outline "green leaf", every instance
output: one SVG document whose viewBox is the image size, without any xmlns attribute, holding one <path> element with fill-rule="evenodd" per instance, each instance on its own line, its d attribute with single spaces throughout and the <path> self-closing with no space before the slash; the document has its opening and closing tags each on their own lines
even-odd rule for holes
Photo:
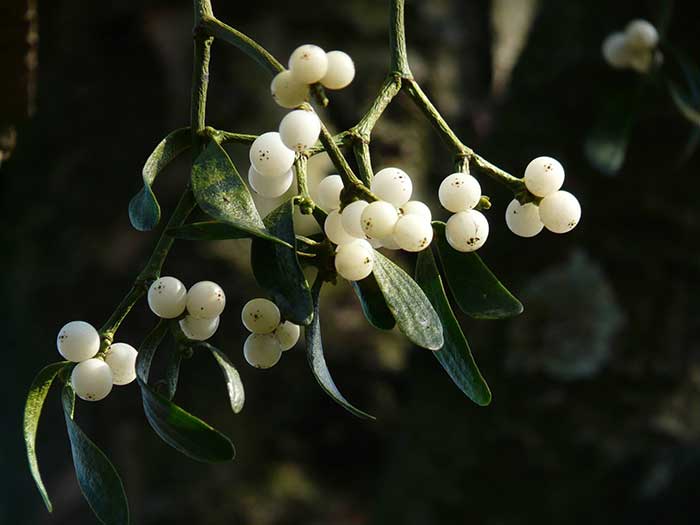
<svg viewBox="0 0 700 525">
<path fill-rule="evenodd" d="M 314 314 L 310 325 L 305 328 L 305 334 L 307 354 L 308 360 L 313 374 L 319 384 L 326 393 L 337 403 L 354 415 L 361 418 L 374 420 L 375 417 L 355 407 L 340 393 L 331 376 L 325 360 L 322 343 L 319 312 L 320 308 L 320 290 L 322 286 L 322 281 L 317 279 L 312 289 L 312 295 L 314 307 Z"/>
<path fill-rule="evenodd" d="M 432 350 L 437 350 L 442 347 L 444 342 L 441 323 L 438 316 L 430 302 L 416 282 L 398 266 L 375 250 L 373 272 L 387 305 L 395 320 L 401 332 L 416 345 Z"/>
<path fill-rule="evenodd" d="M 231 407 L 234 413 L 238 414 L 242 410 L 245 400 L 245 395 L 243 385 L 239 374 L 227 355 L 217 348 L 207 343 L 202 343 L 200 346 L 205 348 L 210 351 L 222 370 L 225 379 L 230 401 Z"/>
<path fill-rule="evenodd" d="M 89 439 L 75 422 L 73 414 L 74 408 L 74 394 L 70 386 L 66 385 L 63 392 L 63 405 L 66 425 L 70 442 L 74 465 L 77 478 L 80 488 L 86 500 L 96 516 L 104 525 L 129 525 L 129 512 L 127 499 L 121 479 L 114 467 L 102 451 Z"/>
<path fill-rule="evenodd" d="M 48 511 L 52 513 L 52 505 L 40 474 L 36 449 L 36 437 L 41 414 L 44 403 L 53 381 L 62 369 L 72 365 L 67 360 L 46 366 L 37 374 L 32 383 L 25 404 L 23 426 L 24 439 L 30 470 L 33 478 Z"/>
<path fill-rule="evenodd" d="M 196 159 L 192 168 L 192 184 L 195 197 L 201 209 L 211 217 L 220 222 L 229 224 L 254 236 L 277 242 L 284 242 L 269 233 L 260 217 L 249 192 L 228 155 L 216 141 L 210 141 L 208 145 Z"/>
<path fill-rule="evenodd" d="M 191 137 L 190 128 L 180 128 L 167 135 L 156 147 L 147 160 L 142 171 L 144 186 L 131 200 L 129 206 L 129 219 L 136 230 L 145 231 L 153 229 L 159 222 L 161 213 L 159 204 L 152 190 L 152 184 L 159 173 L 176 157 L 191 146 Z"/>
<path fill-rule="evenodd" d="M 500 319 L 512 317 L 520 314 L 523 310 L 523 304 L 509 292 L 483 262 L 479 256 L 473 252 L 466 253 L 455 250 L 449 245 L 445 237 L 445 224 L 434 220 L 433 227 L 435 232 L 436 244 L 444 275 L 457 304 L 462 311 L 473 318 L 482 319 Z"/>
<path fill-rule="evenodd" d="M 293 223 L 293 201 L 289 200 L 268 214 L 264 222 L 269 232 L 291 245 L 291 249 L 276 243 L 271 243 L 260 238 L 253 239 L 251 250 L 251 264 L 255 278 L 259 285 L 268 292 L 279 308 L 283 318 L 299 325 L 308 325 L 313 314 L 313 306 L 309 286 L 303 273 L 296 255 L 296 242 Z"/>
<path fill-rule="evenodd" d="M 248 231 L 240 229 L 230 224 L 223 223 L 216 221 L 203 221 L 188 224 L 175 228 L 168 229 L 167 234 L 178 239 L 199 241 L 206 240 L 225 240 L 249 238 L 253 236 Z"/>
<path fill-rule="evenodd" d="M 233 445 L 227 437 L 200 419 L 181 408 L 153 389 L 139 378 L 137 379 L 141 388 L 145 416 L 149 423 L 163 441 L 183 454 L 193 459 L 204 462 L 222 462 L 232 460 L 235 456 L 235 450 Z"/>
<path fill-rule="evenodd" d="M 692 124 L 696 126 L 700 126 L 700 111 L 694 107 L 687 101 L 685 96 L 681 92 L 677 85 L 669 81 L 667 87 L 672 100 L 682 116 Z"/>
<path fill-rule="evenodd" d="M 230 440 L 208 424 L 171 402 L 168 398 L 157 392 L 148 383 L 151 362 L 154 354 L 168 330 L 169 322 L 161 319 L 154 329 L 146 338 L 140 347 L 136 365 L 138 383 L 141 389 L 144 412 L 149 423 L 159 436 L 168 444 L 180 452 L 198 461 L 211 462 L 219 462 L 231 460 L 235 455 L 235 450 Z"/>
<path fill-rule="evenodd" d="M 366 318 L 371 325 L 379 329 L 386 330 L 392 330 L 396 323 L 393 315 L 389 309 L 373 274 L 360 281 L 355 281 L 351 282 L 352 287 L 360 301 L 363 312 Z"/>
<path fill-rule="evenodd" d="M 433 353 L 457 386 L 474 402 L 482 406 L 488 405 L 491 401 L 491 393 L 474 360 L 467 341 L 457 321 L 447 298 L 435 259 L 431 249 L 427 249 L 419 252 L 416 268 L 416 280 L 436 309 L 443 326 L 445 341 L 443 348 Z"/>
<path fill-rule="evenodd" d="M 180 367 L 182 359 L 182 353 L 177 349 L 172 349 L 168 353 L 165 368 L 165 376 L 163 381 L 164 385 L 164 393 L 166 398 L 170 400 L 174 398 L 177 388 L 179 379 Z"/>
</svg>

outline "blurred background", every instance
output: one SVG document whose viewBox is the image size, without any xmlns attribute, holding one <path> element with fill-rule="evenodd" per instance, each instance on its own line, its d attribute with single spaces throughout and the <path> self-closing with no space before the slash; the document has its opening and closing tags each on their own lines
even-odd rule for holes
<svg viewBox="0 0 700 525">
<path fill-rule="evenodd" d="M 666 38 L 678 49 L 699 59 L 696 2 L 505 0 L 407 0 L 406 16 L 410 64 L 414 73 L 464 141 L 494 163 L 520 177 L 530 159 L 546 154 L 560 159 L 567 171 L 566 189 L 578 195 L 583 207 L 583 221 L 572 234 L 519 239 L 508 232 L 502 215 L 512 195 L 485 178 L 483 189 L 492 198 L 491 237 L 479 254 L 525 305 L 525 314 L 511 321 L 461 320 L 479 366 L 494 393 L 491 407 L 477 408 L 453 384 L 434 358 L 393 332 L 375 331 L 364 321 L 357 300 L 347 284 L 324 288 L 322 320 L 327 360 L 339 387 L 353 403 L 379 417 L 375 423 L 357 420 L 327 398 L 312 378 L 301 343 L 268 372 L 251 369 L 241 356 L 245 331 L 238 320 L 242 303 L 261 294 L 248 268 L 248 241 L 177 243 L 163 270 L 189 284 L 208 278 L 222 284 L 229 301 L 213 343 L 227 352 L 242 374 L 248 399 L 242 415 L 231 415 L 220 370 L 209 356 L 199 355 L 184 363 L 176 401 L 231 436 L 239 456 L 229 465 L 196 464 L 162 443 L 145 422 L 137 386 L 116 389 L 104 402 L 78 404 L 77 418 L 83 429 L 111 458 L 124 480 L 135 524 L 281 525 L 613 523 L 696 524 L 700 489 L 700 351 L 697 180 L 700 158 L 693 148 L 692 127 L 678 115 L 660 81 L 608 68 L 599 53 L 602 39 L 634 18 L 667 19 Z M 0 170 L 2 221 L 0 328 L 3 349 L 0 524 L 95 524 L 76 483 L 56 388 L 49 396 L 39 430 L 38 449 L 44 479 L 56 507 L 48 516 L 28 472 L 21 432 L 23 401 L 35 372 L 56 359 L 55 334 L 68 320 L 83 319 L 99 326 L 109 315 L 150 252 L 158 232 L 138 233 L 129 226 L 127 202 L 140 188 L 142 163 L 163 135 L 188 123 L 191 58 L 191 5 L 187 0 L 87 2 L 71 0 L 3 0 L 0 9 Z M 309 42 L 350 53 L 358 71 L 351 87 L 333 94 L 324 118 L 337 131 L 355 123 L 382 82 L 388 63 L 388 1 L 358 0 L 304 4 L 267 0 L 244 2 L 213 1 L 217 17 L 253 36 L 283 62 L 295 46 Z M 275 128 L 285 112 L 269 98 L 269 77 L 232 46 L 214 43 L 207 122 L 225 130 L 259 133 Z M 451 172 L 451 158 L 419 112 L 399 96 L 375 130 L 372 148 L 374 166 L 399 165 L 418 182 L 416 196 L 435 205 L 438 181 Z M 617 175 L 605 175 L 587 160 L 583 148 L 612 100 L 637 101 L 629 129 L 627 156 Z M 184 159 L 159 177 L 154 188 L 167 215 L 189 175 Z M 118 339 L 137 345 L 155 321 L 142 302 L 120 330 Z M 241 173 L 248 171 L 246 148 L 228 148 Z M 323 158 L 313 163 L 316 177 L 332 171 Z"/>
</svg>

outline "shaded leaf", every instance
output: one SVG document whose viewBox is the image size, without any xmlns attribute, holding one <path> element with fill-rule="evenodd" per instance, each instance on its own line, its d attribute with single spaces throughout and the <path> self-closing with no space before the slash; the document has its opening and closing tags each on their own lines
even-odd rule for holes
<svg viewBox="0 0 700 525">
<path fill-rule="evenodd" d="M 482 319 L 499 319 L 513 317 L 523 312 L 523 304 L 509 292 L 483 262 L 477 254 L 473 252 L 466 253 L 455 250 L 450 246 L 445 237 L 445 223 L 434 221 L 433 225 L 437 249 L 442 266 L 445 278 L 457 304 L 462 311 L 473 318 Z"/>
<path fill-rule="evenodd" d="M 322 281 L 317 279 L 312 289 L 312 295 L 314 307 L 314 314 L 310 325 L 305 330 L 306 347 L 308 360 L 313 374 L 319 384 L 322 388 L 332 399 L 351 413 L 356 416 L 365 419 L 375 419 L 375 417 L 355 407 L 340 393 L 331 376 L 325 360 L 322 343 L 319 312 L 320 308 L 320 290 L 322 286 Z"/>
<path fill-rule="evenodd" d="M 267 231 L 248 190 L 228 155 L 216 141 L 210 141 L 208 145 L 196 159 L 192 168 L 192 186 L 195 197 L 201 209 L 211 217 L 217 221 L 231 225 L 254 236 L 277 242 L 282 242 Z"/>
<path fill-rule="evenodd" d="M 371 275 L 360 281 L 353 281 L 351 284 L 360 302 L 364 314 L 369 323 L 376 328 L 384 330 L 392 330 L 396 323 L 394 317 L 388 307 L 374 275 Z"/>
<path fill-rule="evenodd" d="M 121 479 L 113 465 L 101 450 L 87 437 L 74 420 L 74 394 L 70 386 L 66 385 L 63 391 L 63 404 L 65 420 L 71 447 L 76 476 L 82 493 L 96 516 L 104 525 L 127 525 L 129 521 L 129 512 L 127 499 Z"/>
<path fill-rule="evenodd" d="M 174 398 L 177 388 L 179 380 L 180 367 L 182 359 L 182 355 L 178 349 L 173 349 L 168 353 L 165 368 L 165 376 L 163 381 L 164 387 L 164 394 L 167 399 L 171 400 Z"/>
<path fill-rule="evenodd" d="M 416 268 L 416 280 L 424 291 L 436 310 L 442 323 L 445 342 L 442 349 L 433 353 L 457 386 L 474 402 L 483 406 L 488 405 L 491 401 L 491 393 L 474 360 L 467 341 L 457 321 L 447 298 L 435 259 L 431 249 L 427 249 L 419 252 Z"/>
<path fill-rule="evenodd" d="M 416 345 L 432 350 L 437 350 L 442 347 L 444 341 L 440 320 L 432 305 L 416 282 L 410 276 L 394 263 L 375 250 L 373 272 L 375 278 L 386 302 L 388 308 L 394 317 L 401 332 Z"/>
<path fill-rule="evenodd" d="M 216 221 L 203 221 L 188 224 L 175 228 L 168 229 L 167 232 L 169 236 L 184 240 L 194 240 L 198 241 L 205 240 L 224 240 L 248 238 L 252 237 L 250 232 L 238 228 L 230 224 L 223 223 Z"/>
<path fill-rule="evenodd" d="M 283 318 L 299 325 L 307 325 L 311 320 L 313 313 L 313 306 L 309 286 L 299 263 L 296 253 L 296 241 L 293 222 L 293 201 L 289 200 L 268 214 L 264 222 L 269 232 L 277 237 L 290 244 L 293 248 L 288 248 L 277 243 L 272 243 L 259 238 L 253 239 L 251 250 L 251 264 L 255 278 L 259 285 L 267 291 L 279 308 Z"/>
<path fill-rule="evenodd" d="M 149 423 L 163 441 L 186 456 L 199 461 L 208 462 L 218 462 L 229 461 L 235 457 L 235 450 L 233 445 L 227 437 L 203 421 L 184 410 L 157 392 L 138 377 L 139 385 L 141 389 L 144 412 Z"/>
<path fill-rule="evenodd" d="M 152 331 L 146 337 L 139 347 L 136 364 L 136 369 L 137 377 L 141 379 L 144 383 L 148 382 L 151 363 L 156 350 L 160 345 L 167 332 L 170 325 L 169 321 L 164 319 L 160 319 Z"/>
<path fill-rule="evenodd" d="M 37 374 L 32 383 L 25 404 L 23 424 L 23 431 L 25 444 L 30 470 L 33 478 L 48 511 L 52 512 L 52 505 L 41 477 L 39 469 L 36 451 L 36 438 L 39 421 L 44 403 L 51 386 L 54 380 L 61 370 L 72 365 L 69 361 L 62 361 L 46 366 Z"/>
<path fill-rule="evenodd" d="M 217 348 L 207 343 L 202 343 L 200 346 L 205 348 L 211 352 L 223 372 L 232 409 L 235 414 L 240 413 L 244 405 L 245 399 L 245 394 L 243 384 L 235 367 L 226 354 Z"/>
<path fill-rule="evenodd" d="M 159 222 L 161 213 L 159 204 L 152 190 L 152 184 L 159 173 L 174 159 L 184 151 L 191 147 L 191 137 L 190 128 L 179 128 L 168 135 L 158 144 L 147 160 L 142 171 L 144 186 L 132 199 L 129 204 L 129 219 L 136 230 L 145 231 L 153 229 Z"/>
</svg>

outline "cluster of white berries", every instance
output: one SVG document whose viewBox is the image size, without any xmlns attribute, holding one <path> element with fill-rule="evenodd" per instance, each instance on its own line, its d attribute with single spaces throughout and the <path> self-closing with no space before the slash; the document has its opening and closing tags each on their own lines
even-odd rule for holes
<svg viewBox="0 0 700 525">
<path fill-rule="evenodd" d="M 662 54 L 657 49 L 659 38 L 657 30 L 650 22 L 640 19 L 630 21 L 624 31 L 612 33 L 602 43 L 602 54 L 610 66 L 619 69 L 632 69 L 640 73 L 648 73 L 653 66 L 660 64 L 663 58 Z"/>
<path fill-rule="evenodd" d="M 113 385 L 125 385 L 131 383 L 136 377 L 135 365 L 138 351 L 132 346 L 125 343 L 112 343 L 103 356 L 97 356 L 100 349 L 100 337 L 96 329 L 90 324 L 84 321 L 72 321 L 62 327 L 57 337 L 57 347 L 59 352 L 66 360 L 77 363 L 72 372 L 71 383 L 74 392 L 82 399 L 90 401 L 98 401 L 105 398 L 112 390 Z"/>
<path fill-rule="evenodd" d="M 450 175 L 443 180 L 439 187 L 438 194 L 439 200 L 442 206 L 454 214 L 447 220 L 445 233 L 448 243 L 456 250 L 463 252 L 470 252 L 475 251 L 482 247 L 488 238 L 489 226 L 487 219 L 482 213 L 474 209 L 481 199 L 481 187 L 476 178 L 469 174 L 458 172 Z"/>
<path fill-rule="evenodd" d="M 226 300 L 224 292 L 218 284 L 210 281 L 202 281 L 195 284 L 188 290 L 180 280 L 174 277 L 167 276 L 160 278 L 153 282 L 148 291 L 148 303 L 151 310 L 158 316 L 164 319 L 173 319 L 181 317 L 187 310 L 187 314 L 179 321 L 180 329 L 188 339 L 196 341 L 204 341 L 213 336 L 219 326 L 221 314 L 225 307 Z"/>
<path fill-rule="evenodd" d="M 417 252 L 429 247 L 433 237 L 431 210 L 423 202 L 410 200 L 413 188 L 411 179 L 403 170 L 393 167 L 383 169 L 376 173 L 371 182 L 370 189 L 380 200 L 369 203 L 363 200 L 353 201 L 340 211 L 340 194 L 343 189 L 343 183 L 340 176 L 332 175 L 323 179 L 318 186 L 318 198 L 320 206 L 329 212 L 324 225 L 324 230 L 328 238 L 338 246 L 335 259 L 335 266 L 338 273 L 347 280 L 356 281 L 365 278 L 372 272 L 374 256 L 373 249 L 384 248 L 392 250 L 401 249 L 411 252 Z"/>
<path fill-rule="evenodd" d="M 536 158 L 529 163 L 525 170 L 524 181 L 529 192 L 541 199 L 538 205 L 531 202 L 522 205 L 517 199 L 513 199 L 506 209 L 506 223 L 510 230 L 517 235 L 523 237 L 534 237 L 545 227 L 553 233 L 566 233 L 572 230 L 578 223 L 581 217 L 581 207 L 576 197 L 571 193 L 560 190 L 564 182 L 565 174 L 563 167 L 557 160 L 549 157 L 544 156 Z"/>
<path fill-rule="evenodd" d="M 299 110 L 290 111 L 281 121 L 278 132 L 267 132 L 262 134 L 252 143 L 249 154 L 251 164 L 248 174 L 248 180 L 252 189 L 261 196 L 267 198 L 277 198 L 287 192 L 293 183 L 293 173 L 292 168 L 295 158 L 295 154 L 303 151 L 314 145 L 318 139 L 321 129 L 321 124 L 317 115 L 313 111 Z"/>
<path fill-rule="evenodd" d="M 280 359 L 282 352 L 289 350 L 295 346 L 300 336 L 300 327 L 288 321 L 281 322 L 281 314 L 275 303 L 265 298 L 256 298 L 249 301 L 244 305 L 241 315 L 244 326 L 251 332 L 244 344 L 244 357 L 251 366 L 262 369 L 272 368 Z"/>
<path fill-rule="evenodd" d="M 318 46 L 311 44 L 305 44 L 294 50 L 290 57 L 288 65 L 289 69 L 280 72 L 273 78 L 270 88 L 273 99 L 281 106 L 290 109 L 295 108 L 307 101 L 309 90 L 309 85 L 319 82 L 326 88 L 335 90 L 344 88 L 351 83 L 355 75 L 355 69 L 353 61 L 350 56 L 341 51 L 334 51 L 326 52 Z"/>
</svg>

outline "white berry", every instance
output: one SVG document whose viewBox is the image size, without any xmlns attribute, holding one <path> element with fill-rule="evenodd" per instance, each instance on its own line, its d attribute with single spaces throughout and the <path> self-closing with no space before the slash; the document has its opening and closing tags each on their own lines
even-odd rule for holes
<svg viewBox="0 0 700 525">
<path fill-rule="evenodd" d="M 575 196 L 568 192 L 564 191 L 557 191 L 542 199 L 539 205 L 539 212 L 540 218 L 546 228 L 555 233 L 565 233 L 572 230 L 579 223 L 581 216 L 581 208 L 579 203 Z"/>
<path fill-rule="evenodd" d="M 556 159 L 546 156 L 542 156 L 532 160 L 526 168 L 524 175 L 524 182 L 529 192 L 540 197 L 544 197 L 559 190 L 563 185 L 565 174 L 563 167 Z"/>
<path fill-rule="evenodd" d="M 398 220 L 398 213 L 394 205 L 388 202 L 379 200 L 371 203 L 363 210 L 361 217 L 361 223 L 363 231 L 367 236 L 380 239 L 391 235 Z"/>
<path fill-rule="evenodd" d="M 260 135 L 252 144 L 249 153 L 250 162 L 257 172 L 264 176 L 278 176 L 282 175 L 292 168 L 295 158 L 295 154 L 282 141 L 279 132 L 267 132 Z"/>
<path fill-rule="evenodd" d="M 299 110 L 294 110 L 287 114 L 282 120 L 279 127 L 279 131 L 280 137 L 285 146 L 294 151 L 301 152 L 313 146 L 318 139 L 321 128 L 321 124 L 319 118 L 313 111 Z"/>
<path fill-rule="evenodd" d="M 296 81 L 289 70 L 284 70 L 276 75 L 273 79 L 270 86 L 271 94 L 276 103 L 281 106 L 290 109 L 295 108 L 304 103 L 308 96 L 309 88 L 307 84 Z"/>
<path fill-rule="evenodd" d="M 372 179 L 370 187 L 371 191 L 380 199 L 388 202 L 398 207 L 403 205 L 408 202 L 411 196 L 413 188 L 411 179 L 402 169 L 392 167 L 385 168 L 376 173 Z"/>
<path fill-rule="evenodd" d="M 630 55 L 625 34 L 617 32 L 607 36 L 603 42 L 601 50 L 604 58 L 609 65 L 619 69 L 627 67 L 629 64 L 629 59 Z"/>
<path fill-rule="evenodd" d="M 192 286 L 187 294 L 187 310 L 192 317 L 203 319 L 212 319 L 220 315 L 224 309 L 226 300 L 225 293 L 219 285 L 210 281 L 201 281 Z"/>
<path fill-rule="evenodd" d="M 152 283 L 149 289 L 147 298 L 149 306 L 153 313 L 162 318 L 171 319 L 179 316 L 184 312 L 186 305 L 187 290 L 183 283 L 178 279 L 170 276 L 166 276 L 158 279 Z"/>
<path fill-rule="evenodd" d="M 339 246 L 335 258 L 335 267 L 337 272 L 344 278 L 351 281 L 357 281 L 365 278 L 371 273 L 373 268 L 374 254 L 372 247 L 367 241 L 361 239 L 357 239 L 353 241 Z"/>
<path fill-rule="evenodd" d="M 401 249 L 399 245 L 392 234 L 388 236 L 378 240 L 381 245 L 381 247 L 390 250 L 396 250 Z"/>
<path fill-rule="evenodd" d="M 112 391 L 113 381 L 113 377 L 110 367 L 101 359 L 93 358 L 81 362 L 74 367 L 71 376 L 71 385 L 77 396 L 86 401 L 98 401 L 105 398 Z"/>
<path fill-rule="evenodd" d="M 261 196 L 265 198 L 277 198 L 285 194 L 292 185 L 294 176 L 293 170 L 290 170 L 280 176 L 263 176 L 251 165 L 248 172 L 248 181 L 252 189 Z"/>
<path fill-rule="evenodd" d="M 100 348 L 100 337 L 96 329 L 88 323 L 83 321 L 72 321 L 62 327 L 57 337 L 57 348 L 59 352 L 66 360 L 74 362 L 80 362 L 95 356 Z"/>
<path fill-rule="evenodd" d="M 629 50 L 628 63 L 630 68 L 642 74 L 649 72 L 654 64 L 655 54 L 651 51 L 645 48 L 641 48 L 637 49 L 633 48 Z"/>
<path fill-rule="evenodd" d="M 433 221 L 432 220 L 432 216 L 430 208 L 424 203 L 420 201 L 409 201 L 400 207 L 400 210 L 403 215 L 418 215 L 422 217 L 429 222 Z"/>
<path fill-rule="evenodd" d="M 211 319 L 203 318 L 196 318 L 190 315 L 189 315 L 179 321 L 179 327 L 188 339 L 196 341 L 204 341 L 212 337 L 218 329 L 220 322 L 220 316 Z"/>
<path fill-rule="evenodd" d="M 328 65 L 328 60 L 326 52 L 318 46 L 310 44 L 306 44 L 295 49 L 291 55 L 289 61 L 289 68 L 293 79 L 299 82 L 310 84 L 320 81 L 326 74 Z"/>
<path fill-rule="evenodd" d="M 272 332 L 279 326 L 281 317 L 280 311 L 275 303 L 265 298 L 256 298 L 247 302 L 242 309 L 241 316 L 243 324 L 251 333 L 264 334 Z"/>
<path fill-rule="evenodd" d="M 318 203 L 321 207 L 323 209 L 329 212 L 338 209 L 340 206 L 340 194 L 344 186 L 342 179 L 339 175 L 331 175 L 322 179 L 319 184 L 317 189 L 318 199 Z"/>
<path fill-rule="evenodd" d="M 335 210 L 329 213 L 324 223 L 324 232 L 330 241 L 337 245 L 343 245 L 356 239 L 345 230 L 342 223 L 342 217 L 338 210 Z"/>
<path fill-rule="evenodd" d="M 369 203 L 363 200 L 357 200 L 347 205 L 342 211 L 341 216 L 343 227 L 347 233 L 356 238 L 364 239 L 365 237 L 361 222 L 361 218 L 362 214 L 367 207 Z"/>
<path fill-rule="evenodd" d="M 124 343 L 114 343 L 108 349 L 105 357 L 105 361 L 112 373 L 112 381 L 114 385 L 125 385 L 130 383 L 136 379 L 136 361 L 138 354 L 137 350 L 131 345 Z"/>
<path fill-rule="evenodd" d="M 355 74 L 355 67 L 352 59 L 347 53 L 336 50 L 326 53 L 327 61 L 327 70 L 325 74 L 320 80 L 321 84 L 328 89 L 340 89 L 344 88 L 350 84 L 354 78 Z"/>
<path fill-rule="evenodd" d="M 483 214 L 475 210 L 467 210 L 453 215 L 447 222 L 445 232 L 447 241 L 455 250 L 463 252 L 471 252 L 477 250 L 485 244 L 489 233 L 489 225 L 487 220 Z"/>
<path fill-rule="evenodd" d="M 433 231 L 431 223 L 423 215 L 412 214 L 405 215 L 399 219 L 395 226 L 393 233 L 393 238 L 401 249 L 411 252 L 416 252 L 421 251 L 429 246 L 433 237 Z"/>
<path fill-rule="evenodd" d="M 527 238 L 536 236 L 543 229 L 544 225 L 540 219 L 538 206 L 532 203 L 528 203 L 521 205 L 517 199 L 513 199 L 509 204 L 506 210 L 505 217 L 508 228 L 516 235 Z"/>
<path fill-rule="evenodd" d="M 658 45 L 659 37 L 658 32 L 654 26 L 648 21 L 641 19 L 637 19 L 629 22 L 625 30 L 625 35 L 628 45 L 634 48 L 641 48 L 649 50 L 654 48 Z"/>
<path fill-rule="evenodd" d="M 300 338 L 300 327 L 297 325 L 288 321 L 281 324 L 275 329 L 274 333 L 280 345 L 282 351 L 286 351 L 294 347 Z"/>
<path fill-rule="evenodd" d="M 259 334 L 253 333 L 249 335 L 244 344 L 244 356 L 247 362 L 252 366 L 261 369 L 267 369 L 272 367 L 279 361 L 282 352 L 279 341 L 273 333 L 263 334 Z"/>
<path fill-rule="evenodd" d="M 449 211 L 455 213 L 469 210 L 475 207 L 479 202 L 481 195 L 481 188 L 479 183 L 476 178 L 468 174 L 462 173 L 454 173 L 445 178 L 440 184 L 438 194 L 441 205 Z"/>
</svg>

